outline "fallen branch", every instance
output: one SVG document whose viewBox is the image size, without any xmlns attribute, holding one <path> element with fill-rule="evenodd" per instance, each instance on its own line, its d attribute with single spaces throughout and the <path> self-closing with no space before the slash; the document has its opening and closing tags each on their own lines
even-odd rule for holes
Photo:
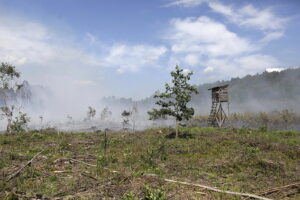
<svg viewBox="0 0 300 200">
<path fill-rule="evenodd" d="M 98 179 L 90 175 L 85 173 L 82 173 L 80 174 L 86 177 L 90 178 L 96 181 L 98 181 Z"/>
<path fill-rule="evenodd" d="M 7 181 L 9 181 L 16 177 L 20 174 L 22 170 L 26 168 L 27 166 L 31 165 L 31 164 L 36 157 L 44 151 L 42 151 L 38 153 L 33 157 L 32 158 L 31 160 L 30 160 L 18 170 L 16 172 L 12 174 L 8 177 Z"/>
<path fill-rule="evenodd" d="M 75 173 L 71 170 L 61 170 L 63 171 L 58 170 L 57 171 L 53 171 L 53 172 L 58 174 L 71 173 Z M 94 180 L 99 180 L 94 177 L 90 175 L 83 172 L 79 172 L 80 174 L 86 177 L 88 177 Z"/>
<path fill-rule="evenodd" d="M 78 162 L 84 164 L 88 166 L 95 167 L 96 167 L 96 165 L 84 162 L 83 161 L 71 158 L 70 157 L 70 161 Z"/>
<path fill-rule="evenodd" d="M 164 181 L 174 183 L 185 185 L 200 187 L 205 189 L 208 190 L 216 192 L 229 194 L 236 195 L 253 198 L 263 200 L 273 200 L 269 198 L 267 198 L 253 194 L 246 193 L 234 192 L 230 191 L 222 190 L 212 187 L 199 184 L 185 182 L 173 180 L 171 179 L 163 179 Z M 96 167 L 96 165 L 90 164 L 79 160 L 73 159 L 71 158 L 70 160 L 84 164 L 89 166 Z M 108 168 L 103 168 L 110 171 L 111 172 L 115 173 L 119 173 L 118 171 L 112 170 Z M 156 176 L 158 175 L 152 174 L 146 174 L 144 175 L 151 176 Z"/>
<path fill-rule="evenodd" d="M 84 162 L 80 160 L 70 158 L 71 161 L 78 162 L 84 164 L 88 166 L 95 167 L 97 167 L 97 165 L 92 164 Z M 119 172 L 114 170 L 108 169 L 110 168 L 103 167 L 103 169 L 105 169 L 113 173 L 118 173 L 119 175 Z"/>
<path fill-rule="evenodd" d="M 237 195 L 241 196 L 254 198 L 264 200 L 273 200 L 268 198 L 267 198 L 252 194 L 246 193 L 234 192 L 230 191 L 222 190 L 215 188 L 199 184 L 190 183 L 186 182 L 184 182 L 168 179 L 163 179 L 164 181 L 174 183 L 185 185 L 194 186 L 204 188 L 208 190 L 210 190 L 216 192 L 224 193 L 228 194 Z"/>
<path fill-rule="evenodd" d="M 55 170 L 57 171 L 53 171 L 53 173 L 72 173 L 74 172 L 70 170 L 66 170 L 60 171 L 62 170 Z"/>
<path fill-rule="evenodd" d="M 300 182 L 296 182 L 298 183 L 294 183 L 287 185 L 283 186 L 270 189 L 259 194 L 262 195 L 268 195 L 273 193 L 276 192 L 292 187 L 296 187 L 299 186 L 300 188 Z"/>
<path fill-rule="evenodd" d="M 80 141 L 82 142 L 78 142 L 78 144 L 91 145 L 95 144 L 95 142 L 90 141 L 92 142 L 86 141 Z"/>
<path fill-rule="evenodd" d="M 207 193 L 201 192 L 196 192 L 197 194 L 206 195 L 207 195 Z"/>
</svg>

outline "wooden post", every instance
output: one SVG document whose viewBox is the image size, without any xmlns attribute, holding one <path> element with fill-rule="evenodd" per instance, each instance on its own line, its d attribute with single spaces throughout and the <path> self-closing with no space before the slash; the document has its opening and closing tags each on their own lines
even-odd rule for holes
<svg viewBox="0 0 300 200">
<path fill-rule="evenodd" d="M 104 135 L 104 154 L 106 158 L 106 156 L 107 142 L 107 131 L 105 128 Z"/>
<path fill-rule="evenodd" d="M 176 138 L 178 138 L 178 120 L 176 118 Z"/>
</svg>

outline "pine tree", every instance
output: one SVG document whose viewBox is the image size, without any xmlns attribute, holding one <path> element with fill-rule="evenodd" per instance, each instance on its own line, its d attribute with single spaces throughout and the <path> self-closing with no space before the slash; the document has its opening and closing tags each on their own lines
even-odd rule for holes
<svg viewBox="0 0 300 200">
<path fill-rule="evenodd" d="M 193 93 L 197 94 L 198 92 L 196 87 L 189 84 L 188 82 L 193 73 L 192 72 L 184 73 L 183 69 L 180 69 L 178 65 L 176 65 L 175 70 L 171 72 L 172 80 L 172 84 L 165 83 L 165 93 L 160 93 L 155 95 L 154 98 L 158 98 L 156 104 L 162 108 L 158 109 L 154 108 L 152 111 L 148 111 L 149 117 L 150 115 L 150 120 L 154 120 L 161 117 L 170 116 L 174 117 L 176 121 L 176 137 L 178 137 L 179 122 L 183 120 L 189 120 L 194 114 L 194 110 L 192 107 L 188 107 L 187 103 L 191 100 L 191 96 Z"/>
</svg>

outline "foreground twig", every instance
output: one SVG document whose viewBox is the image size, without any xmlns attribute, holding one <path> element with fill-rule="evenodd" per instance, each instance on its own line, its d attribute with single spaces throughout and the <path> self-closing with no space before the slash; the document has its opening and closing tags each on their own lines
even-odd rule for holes
<svg viewBox="0 0 300 200">
<path fill-rule="evenodd" d="M 246 193 L 234 192 L 230 191 L 222 190 L 212 187 L 206 186 L 204 185 L 191 183 L 178 181 L 169 179 L 163 179 L 164 181 L 169 182 L 185 185 L 194 186 L 204 188 L 208 190 L 209 190 L 217 192 L 229 194 L 242 196 L 247 197 L 248 197 L 264 200 L 272 200 L 269 198 L 267 198 L 252 194 Z"/>
<path fill-rule="evenodd" d="M 73 173 L 73 171 L 71 170 L 55 170 L 57 171 L 53 171 L 53 173 L 60 173 L 58 174 L 63 173 Z"/>
<path fill-rule="evenodd" d="M 96 165 L 84 162 L 83 161 L 71 158 L 70 157 L 70 161 L 78 162 L 84 164 L 88 166 L 95 167 L 96 167 Z"/>
<path fill-rule="evenodd" d="M 92 164 L 84 162 L 80 160 L 70 158 L 71 161 L 78 162 L 84 164 L 88 166 L 95 167 L 97 167 L 97 165 Z M 103 167 L 103 169 L 105 169 L 113 173 L 118 173 L 119 175 L 119 172 L 114 170 L 108 169 L 110 168 Z"/>
<path fill-rule="evenodd" d="M 242 196 L 247 197 L 249 197 L 262 200 L 273 200 L 269 198 L 267 198 L 253 194 L 246 193 L 234 192 L 230 191 L 222 190 L 212 187 L 199 184 L 184 182 L 174 180 L 170 179 L 163 179 L 164 181 L 174 183 L 185 185 L 200 187 L 208 190 L 216 192 L 229 194 Z M 89 166 L 96 167 L 96 165 L 91 164 L 78 160 L 74 159 L 70 159 L 70 160 L 84 164 Z M 113 173 L 119 173 L 118 171 L 112 170 L 108 168 L 104 168 L 107 170 L 108 170 Z M 152 174 L 147 174 L 146 175 L 152 176 L 156 176 L 158 175 Z"/>
<path fill-rule="evenodd" d="M 7 180 L 8 181 L 9 181 L 14 178 L 18 176 L 21 172 L 21 171 L 27 167 L 27 166 L 31 165 L 31 164 L 36 157 L 44 151 L 42 151 L 38 153 L 33 157 L 32 158 L 31 160 L 30 160 L 18 170 L 14 173 L 9 176 Z"/>
<path fill-rule="evenodd" d="M 74 173 L 74 171 L 70 170 L 62 170 L 64 171 L 56 170 L 58 171 L 53 171 L 54 173 L 59 174 L 70 173 Z M 88 177 L 94 180 L 99 180 L 94 177 L 90 175 L 83 172 L 79 172 L 80 174 L 86 177 Z M 78 173 L 77 171 L 76 173 Z"/>
<path fill-rule="evenodd" d="M 80 174 L 86 177 L 90 178 L 96 181 L 98 181 L 98 179 L 90 175 L 85 173 L 82 173 Z"/>
<path fill-rule="evenodd" d="M 276 192 L 292 187 L 295 187 L 300 186 L 300 182 L 296 182 L 298 183 L 294 183 L 287 185 L 283 186 L 270 189 L 259 194 L 262 195 L 268 195 L 273 193 Z"/>
</svg>

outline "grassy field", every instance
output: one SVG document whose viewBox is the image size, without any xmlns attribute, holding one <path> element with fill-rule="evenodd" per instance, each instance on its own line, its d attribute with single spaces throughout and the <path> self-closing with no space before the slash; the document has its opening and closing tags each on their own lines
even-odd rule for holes
<svg viewBox="0 0 300 200">
<path fill-rule="evenodd" d="M 270 189 L 300 182 L 300 133 L 292 131 L 263 131 L 243 129 L 196 128 L 181 128 L 181 138 L 173 138 L 173 130 L 165 129 L 154 129 L 133 133 L 108 133 L 105 140 L 105 133 L 65 133 L 52 130 L 10 135 L 4 134 L 0 135 L 0 199 L 125 199 L 146 199 L 150 200 L 169 199 L 247 199 L 243 197 L 204 190 L 198 187 L 165 182 L 164 178 L 201 184 L 231 191 L 251 193 L 275 199 L 300 199 L 300 191 L 299 186 L 288 187 L 268 194 L 263 194 Z M 33 161 L 33 163 L 22 170 L 20 174 L 8 181 L 8 178 L 35 155 L 42 151 Z M 148 174 L 155 174 L 158 176 L 152 176 Z M 110 171 L 115 169 L 117 173 Z"/>
<path fill-rule="evenodd" d="M 300 115 L 292 110 L 284 109 L 286 110 L 275 110 L 271 112 L 252 112 L 234 113 L 230 113 L 229 118 L 229 123 L 231 127 L 242 128 L 260 129 L 269 130 L 291 130 L 300 131 Z M 207 123 L 209 115 L 198 115 L 193 118 L 190 123 L 195 126 L 207 126 Z"/>
</svg>

